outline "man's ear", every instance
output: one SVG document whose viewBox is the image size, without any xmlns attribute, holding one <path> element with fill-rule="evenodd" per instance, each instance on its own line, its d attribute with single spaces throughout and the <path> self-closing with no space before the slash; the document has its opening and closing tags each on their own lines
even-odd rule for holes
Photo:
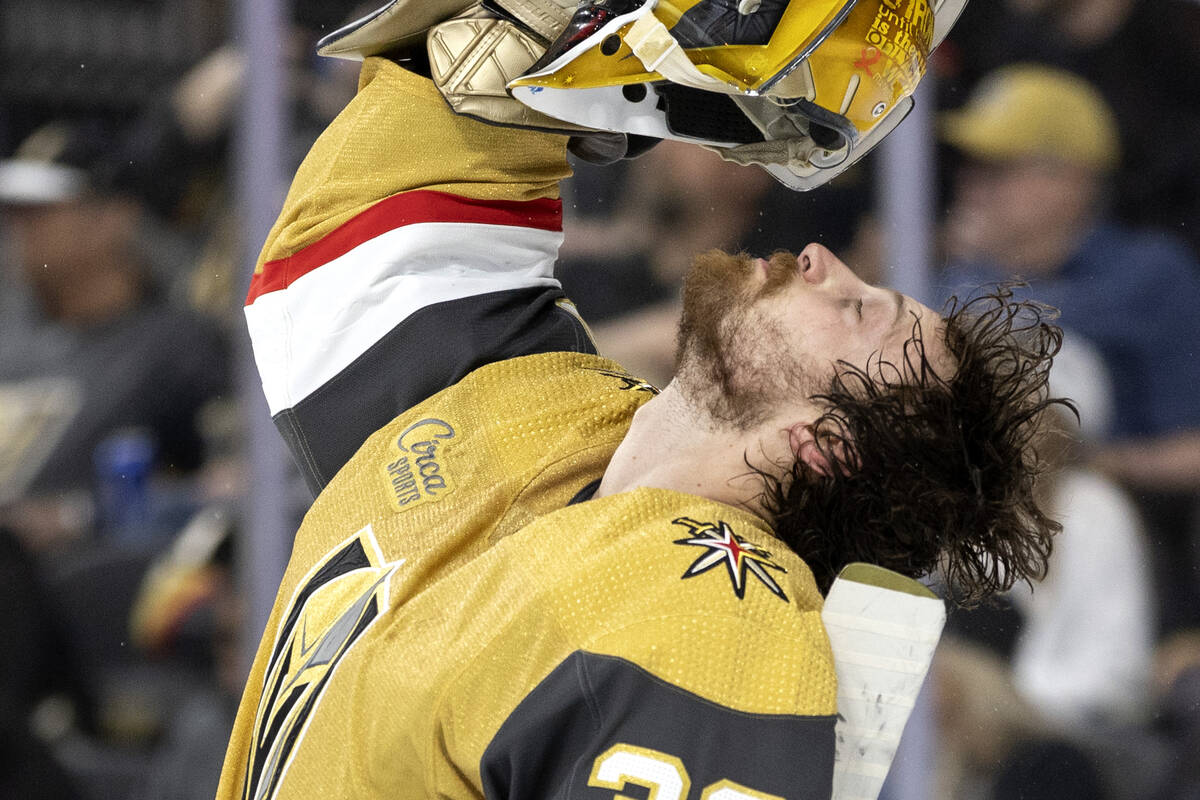
<svg viewBox="0 0 1200 800">
<path fill-rule="evenodd" d="M 797 423 L 788 428 L 789 440 L 792 451 L 796 457 L 805 463 L 813 472 L 826 477 L 832 475 L 832 466 L 818 445 L 816 435 L 810 423 Z"/>
</svg>

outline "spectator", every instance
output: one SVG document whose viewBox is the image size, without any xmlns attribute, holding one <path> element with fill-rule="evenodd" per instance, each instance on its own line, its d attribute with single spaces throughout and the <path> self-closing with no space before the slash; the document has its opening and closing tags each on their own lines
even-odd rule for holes
<svg viewBox="0 0 1200 800">
<path fill-rule="evenodd" d="M 1195 800 L 1200 797 L 1200 632 L 1191 631 L 1174 636 L 1160 648 L 1155 669 L 1155 681 L 1157 692 L 1157 715 L 1160 721 L 1161 735 L 1171 745 L 1174 757 L 1162 768 L 1161 788 L 1151 796 L 1156 800 Z"/>
<path fill-rule="evenodd" d="M 948 636 L 939 645 L 930 671 L 933 703 L 941 743 L 936 758 L 935 785 L 928 794 L 936 800 L 1103 800 L 1110 796 L 1092 759 L 1080 747 L 1060 735 L 1013 686 L 1010 670 L 1000 657 L 982 645 Z"/>
<path fill-rule="evenodd" d="M 1062 309 L 1062 326 L 1083 335 L 1097 346 L 1112 376 L 1115 391 L 1112 437 L 1096 449 L 1093 463 L 1136 490 L 1157 551 L 1163 596 L 1162 620 L 1169 629 L 1200 621 L 1200 608 L 1190 527 L 1200 480 L 1200 403 L 1193 388 L 1200 383 L 1200 362 L 1195 349 L 1200 341 L 1200 316 L 1194 308 L 1200 293 L 1200 268 L 1186 245 L 1166 233 L 1114 224 L 1108 212 L 1109 179 L 1118 160 L 1118 137 L 1112 112 L 1091 86 L 1074 75 L 1038 65 L 1016 65 L 1002 68 L 983 80 L 964 109 L 944 116 L 943 135 L 968 158 L 959 171 L 945 232 L 953 263 L 943 278 L 944 288 L 969 291 L 983 283 L 1021 278 L 1029 282 L 1029 295 Z"/>
<path fill-rule="evenodd" d="M 163 708 L 163 734 L 154 749 L 150 771 L 136 800 L 210 800 L 216 793 L 228 735 L 232 726 L 244 677 L 236 646 L 236 627 L 241 624 L 240 600 L 233 588 L 231 569 L 233 516 L 219 504 L 199 511 L 148 571 L 140 587 L 129 623 L 134 643 L 164 668 L 171 668 L 172 682 L 168 709 Z"/>
<path fill-rule="evenodd" d="M 1045 505 L 1061 524 L 1046 578 L 1034 587 L 1018 585 L 1011 596 L 1023 619 L 1012 660 L 1015 689 L 1050 721 L 1077 732 L 1147 722 L 1153 654 L 1153 594 L 1143 529 L 1132 502 L 1119 487 L 1079 460 L 1079 427 L 1064 411 L 1053 409 L 1057 416 L 1040 448 L 1048 467 L 1040 488 Z M 1079 408 L 1084 439 L 1102 434 L 1111 384 L 1099 356 L 1083 340 L 1069 333 L 1051 371 L 1051 390 L 1058 396 L 1072 397 Z"/>
<path fill-rule="evenodd" d="M 943 683 L 936 692 L 946 752 L 941 761 L 941 796 L 963 797 L 963 782 L 986 782 L 991 800 L 1007 797 L 1147 797 L 1163 780 L 1158 768 L 1167 765 L 1169 746 L 1143 731 L 1151 716 L 1153 645 L 1152 589 L 1142 528 L 1130 500 L 1120 488 L 1079 460 L 1081 442 L 1105 434 L 1112 387 L 1098 354 L 1077 335 L 1068 334 L 1050 375 L 1051 392 L 1074 399 L 1084 425 L 1057 409 L 1038 447 L 1046 469 L 1037 488 L 1042 505 L 1061 522 L 1046 578 L 1031 586 L 1018 585 L 1005 597 L 1008 603 L 952 614 L 938 674 Z M 1055 780 L 1084 781 L 1069 791 L 1045 779 L 1047 762 L 1061 758 Z M 986 725 L 990 732 L 964 744 L 972 725 Z"/>
<path fill-rule="evenodd" d="M 936 59 L 948 104 L 958 105 L 955 93 L 971 87 L 983 75 L 1000 66 L 1025 61 L 1045 63 L 1077 73 L 1094 85 L 1110 106 L 1118 111 L 1117 123 L 1124 148 L 1123 160 L 1112 175 L 1114 212 L 1117 218 L 1132 224 L 1161 226 L 1184 238 L 1200 253 L 1200 125 L 1200 83 L 1185 78 L 1200 75 L 1200 4 L 1192 0 L 1005 0 L 994 3 L 969 3 L 947 46 L 939 49 Z"/>
<path fill-rule="evenodd" d="M 122 162 L 104 156 L 112 142 L 97 128 L 82 124 L 55 124 L 36 131 L 9 160 L 0 163 L 0 205 L 15 248 L 15 263 L 4 264 L 23 293 L 23 302 L 8 298 L 14 308 L 0 320 L 0 382 L 9 413 L 25 421 L 17 427 L 26 435 L 9 437 L 0 464 L 25 466 L 24 471 L 0 470 L 10 480 L 0 488 L 0 502 L 23 495 L 29 503 L 9 521 L 24 529 L 43 499 L 54 509 L 40 518 L 62 522 L 63 500 L 89 490 L 94 473 L 93 458 L 99 446 L 115 434 L 136 429 L 148 436 L 158 470 L 183 474 L 198 467 L 204 454 L 196 416 L 203 405 L 223 390 L 227 358 L 221 337 L 206 319 L 162 301 L 151 267 L 138 250 L 138 235 L 145 210 L 133 188 L 123 181 Z M 48 401 L 55 413 L 40 413 Z M 42 426 L 31 433 L 30 422 Z"/>
<path fill-rule="evenodd" d="M 34 562 L 9 532 L 0 526 L 0 629 L 6 642 L 5 657 L 0 668 L 0 797 L 33 800 L 44 798 L 75 798 L 80 796 L 61 765 L 34 730 L 31 719 L 38 703 L 51 693 L 69 693 L 82 703 L 81 677 L 63 644 L 62 634 Z"/>
</svg>

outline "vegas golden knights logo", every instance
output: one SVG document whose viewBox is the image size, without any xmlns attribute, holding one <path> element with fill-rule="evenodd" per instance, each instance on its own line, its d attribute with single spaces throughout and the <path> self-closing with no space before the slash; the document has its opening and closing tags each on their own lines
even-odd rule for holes
<svg viewBox="0 0 1200 800">
<path fill-rule="evenodd" d="M 289 605 L 265 671 L 263 688 L 258 707 L 242 796 L 244 800 L 266 800 L 273 797 L 327 685 L 342 658 L 369 627 L 389 608 L 389 580 L 404 559 L 386 563 L 369 525 L 336 547 L 302 579 Z"/>
</svg>

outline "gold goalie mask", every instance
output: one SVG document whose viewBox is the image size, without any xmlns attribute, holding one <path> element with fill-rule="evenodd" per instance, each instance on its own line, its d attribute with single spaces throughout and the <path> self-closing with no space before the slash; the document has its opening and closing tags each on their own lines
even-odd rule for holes
<svg viewBox="0 0 1200 800">
<path fill-rule="evenodd" d="M 967 0 L 583 0 L 572 10 L 561 0 L 395 0 L 323 39 L 321 54 L 348 58 L 425 48 L 432 78 L 454 110 L 493 122 L 577 133 L 600 131 L 596 152 L 636 150 L 627 143 L 672 139 L 700 144 L 737 163 L 759 164 L 791 189 L 806 190 L 822 185 L 866 154 L 899 124 L 913 106 L 912 95 L 925 72 L 929 55 L 953 26 Z"/>
</svg>

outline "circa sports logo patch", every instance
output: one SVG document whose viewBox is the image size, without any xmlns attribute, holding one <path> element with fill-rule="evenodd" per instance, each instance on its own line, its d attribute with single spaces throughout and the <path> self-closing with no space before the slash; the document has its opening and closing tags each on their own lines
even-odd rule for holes
<svg viewBox="0 0 1200 800">
<path fill-rule="evenodd" d="M 397 457 L 384 466 L 393 499 L 399 508 L 407 508 L 428 500 L 437 499 L 450 493 L 453 487 L 445 462 L 445 456 L 456 436 L 455 428 L 444 420 L 433 418 L 424 418 L 406 427 L 396 438 Z"/>
<path fill-rule="evenodd" d="M 740 599 L 744 598 L 747 582 L 747 573 L 754 575 L 774 594 L 785 601 L 789 600 L 783 590 L 765 568 L 786 572 L 785 568 L 773 562 L 771 554 L 759 546 L 736 535 L 726 522 L 701 522 L 685 517 L 673 519 L 673 523 L 688 528 L 692 534 L 691 538 L 675 540 L 675 544 L 704 547 L 708 550 L 694 562 L 683 575 L 684 579 L 695 577 L 723 564 L 731 580 L 735 594 Z"/>
</svg>

